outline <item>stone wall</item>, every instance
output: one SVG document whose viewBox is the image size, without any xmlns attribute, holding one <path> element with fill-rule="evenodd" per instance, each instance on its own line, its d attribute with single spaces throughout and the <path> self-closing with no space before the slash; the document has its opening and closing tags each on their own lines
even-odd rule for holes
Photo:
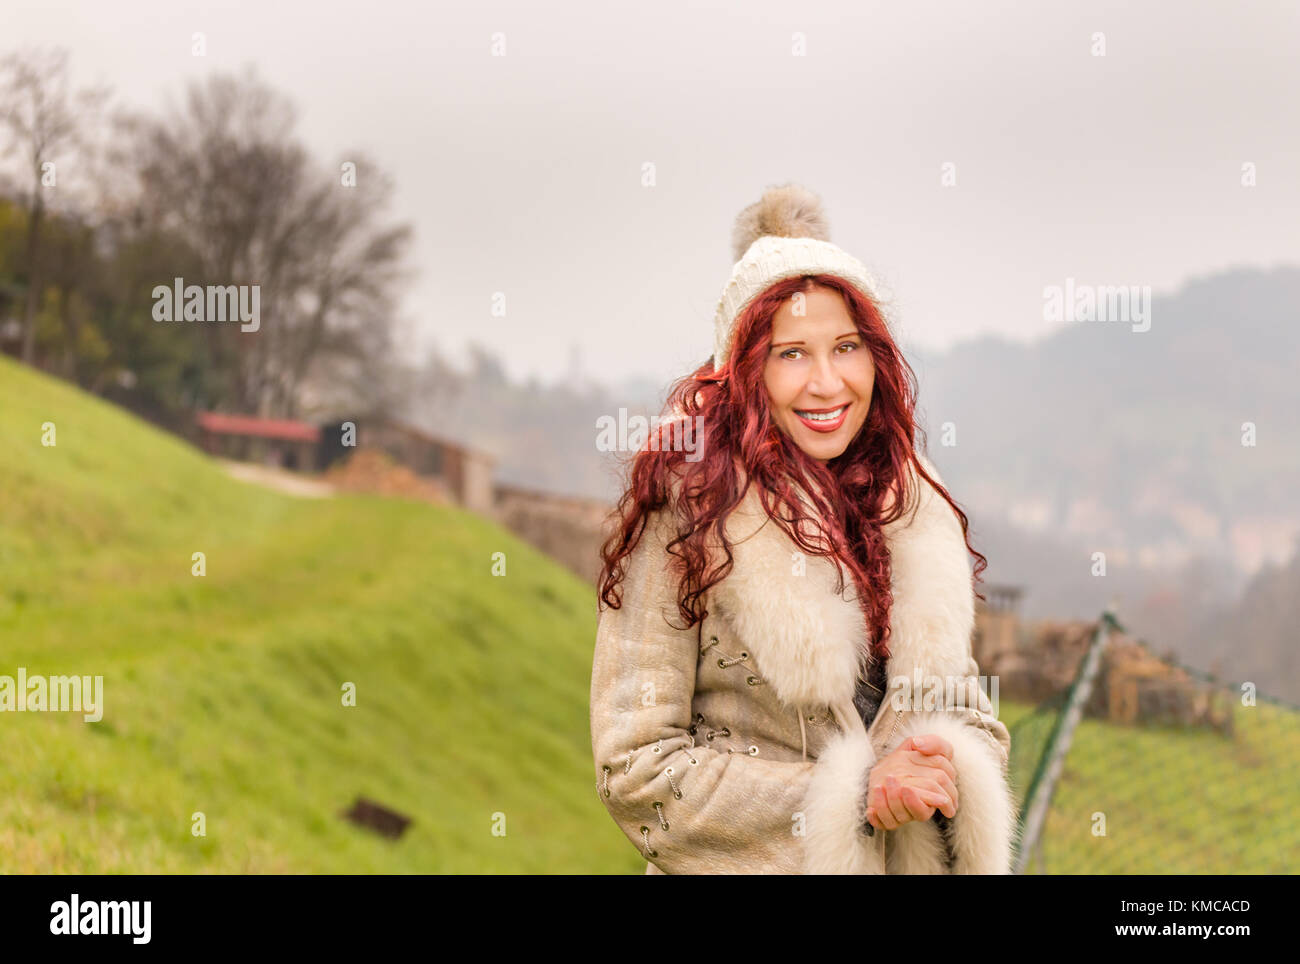
<svg viewBox="0 0 1300 964">
<path fill-rule="evenodd" d="M 564 565 L 594 588 L 599 574 L 599 549 L 603 538 L 602 524 L 613 508 L 611 504 L 589 499 L 559 495 L 497 484 L 492 515 L 503 525 L 524 540 Z"/>
</svg>

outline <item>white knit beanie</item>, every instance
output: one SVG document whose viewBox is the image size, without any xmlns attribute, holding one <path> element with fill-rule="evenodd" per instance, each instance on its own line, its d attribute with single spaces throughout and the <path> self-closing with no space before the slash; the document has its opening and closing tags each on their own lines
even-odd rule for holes
<svg viewBox="0 0 1300 964">
<path fill-rule="evenodd" d="M 829 227 L 819 198 L 805 187 L 792 183 L 767 189 L 759 201 L 745 208 L 737 218 L 733 231 L 733 253 L 736 260 L 731 277 L 724 288 L 715 314 L 714 370 L 721 369 L 728 359 L 736 319 L 751 301 L 775 282 L 807 274 L 828 274 L 844 278 L 872 299 L 876 299 L 876 284 L 864 265 L 857 259 L 829 241 Z"/>
</svg>

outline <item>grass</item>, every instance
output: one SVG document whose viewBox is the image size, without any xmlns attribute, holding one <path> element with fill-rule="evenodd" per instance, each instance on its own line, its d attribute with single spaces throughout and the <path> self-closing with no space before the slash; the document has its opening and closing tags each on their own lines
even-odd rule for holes
<svg viewBox="0 0 1300 964">
<path fill-rule="evenodd" d="M 431 872 L 522 873 L 640 872 L 644 865 L 595 797 L 587 713 L 595 608 L 592 589 L 494 523 L 455 508 L 360 495 L 304 501 L 230 479 L 204 454 L 91 396 L 0 357 L 0 673 L 102 675 L 104 720 L 90 724 L 74 713 L 0 713 L 0 871 L 23 873 Z M 339 817 L 362 794 L 414 818 L 401 841 L 386 840 Z M 506 554 L 506 576 L 491 575 L 495 552 Z M 57 445 L 41 445 L 45 422 L 54 423 Z M 206 576 L 191 574 L 195 552 L 205 554 Z M 343 684 L 355 684 L 356 706 L 343 706 Z M 201 813 L 206 835 L 191 833 Z"/>
<path fill-rule="evenodd" d="M 1029 872 L 1084 874 L 1260 874 L 1297 872 L 1300 837 L 1294 818 L 1300 803 L 1300 711 L 1261 699 L 1257 705 L 1236 707 L 1231 736 L 1207 729 L 1160 725 L 1127 726 L 1089 717 L 1080 720 L 1043 828 L 1041 860 L 1032 860 Z M 1046 742 L 1046 717 L 1028 724 L 1029 708 L 1002 700 L 1002 717 L 1012 729 L 1017 790 L 1025 792 L 1036 754 Z"/>
</svg>

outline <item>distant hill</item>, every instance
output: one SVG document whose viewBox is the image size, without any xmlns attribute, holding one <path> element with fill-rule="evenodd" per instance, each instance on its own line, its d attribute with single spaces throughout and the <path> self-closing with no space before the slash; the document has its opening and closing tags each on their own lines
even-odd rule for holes
<svg viewBox="0 0 1300 964">
<path fill-rule="evenodd" d="M 1253 578 L 1238 601 L 1217 611 L 1190 632 L 1183 648 L 1184 657 L 1208 668 L 1216 664 L 1231 668 L 1231 678 L 1237 681 L 1253 681 L 1261 691 L 1285 697 L 1300 705 L 1300 622 L 1300 554 L 1283 565 L 1267 567 Z"/>
<path fill-rule="evenodd" d="M 1086 618 L 1117 597 L 1126 623 L 1160 650 L 1171 649 L 1205 670 L 1214 662 L 1233 678 L 1261 677 L 1275 695 L 1300 700 L 1300 679 L 1292 670 L 1299 633 L 1263 611 L 1252 622 L 1260 631 L 1246 644 L 1216 628 L 1225 625 L 1217 614 L 1236 603 L 1251 575 L 1268 561 L 1292 558 L 1300 525 L 1300 398 L 1300 267 L 1244 268 L 1194 279 L 1172 295 L 1154 298 L 1151 329 L 1141 333 L 1122 323 L 1080 322 L 1026 346 L 988 337 L 913 360 L 921 383 L 921 407 L 933 454 L 955 496 L 968 507 L 990 560 L 989 578 L 1024 585 L 1026 616 Z M 1091 575 L 1092 555 L 1106 553 L 1106 578 Z M 941 446 L 943 425 L 955 424 L 957 445 Z M 1256 445 L 1242 446 L 1245 422 L 1254 423 Z"/>
<path fill-rule="evenodd" d="M 1117 565 L 1174 565 L 1210 554 L 1249 574 L 1271 555 L 1276 561 L 1289 556 L 1300 527 L 1300 507 L 1293 498 L 1300 478 L 1300 387 L 1296 378 L 1300 347 L 1300 267 L 1242 269 L 1190 281 L 1174 295 L 1154 298 L 1151 330 L 1136 333 L 1123 323 L 1077 322 L 1028 346 L 985 338 L 918 361 L 923 411 L 933 436 L 932 447 L 956 487 L 987 522 L 1006 519 L 1022 530 L 1066 538 L 1090 550 L 1105 550 Z M 938 449 L 938 431 L 946 421 L 956 425 L 957 446 Z M 1257 445 L 1242 446 L 1243 424 L 1255 425 Z"/>
</svg>

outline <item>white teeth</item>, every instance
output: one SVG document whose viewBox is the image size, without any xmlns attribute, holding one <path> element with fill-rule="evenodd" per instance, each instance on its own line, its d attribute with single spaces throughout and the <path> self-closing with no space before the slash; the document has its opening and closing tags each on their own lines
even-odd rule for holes
<svg viewBox="0 0 1300 964">
<path fill-rule="evenodd" d="M 848 406 L 844 405 L 834 411 L 825 413 L 813 413 L 795 410 L 800 416 L 809 420 L 824 421 L 829 421 L 834 420 L 840 416 Z"/>
</svg>

